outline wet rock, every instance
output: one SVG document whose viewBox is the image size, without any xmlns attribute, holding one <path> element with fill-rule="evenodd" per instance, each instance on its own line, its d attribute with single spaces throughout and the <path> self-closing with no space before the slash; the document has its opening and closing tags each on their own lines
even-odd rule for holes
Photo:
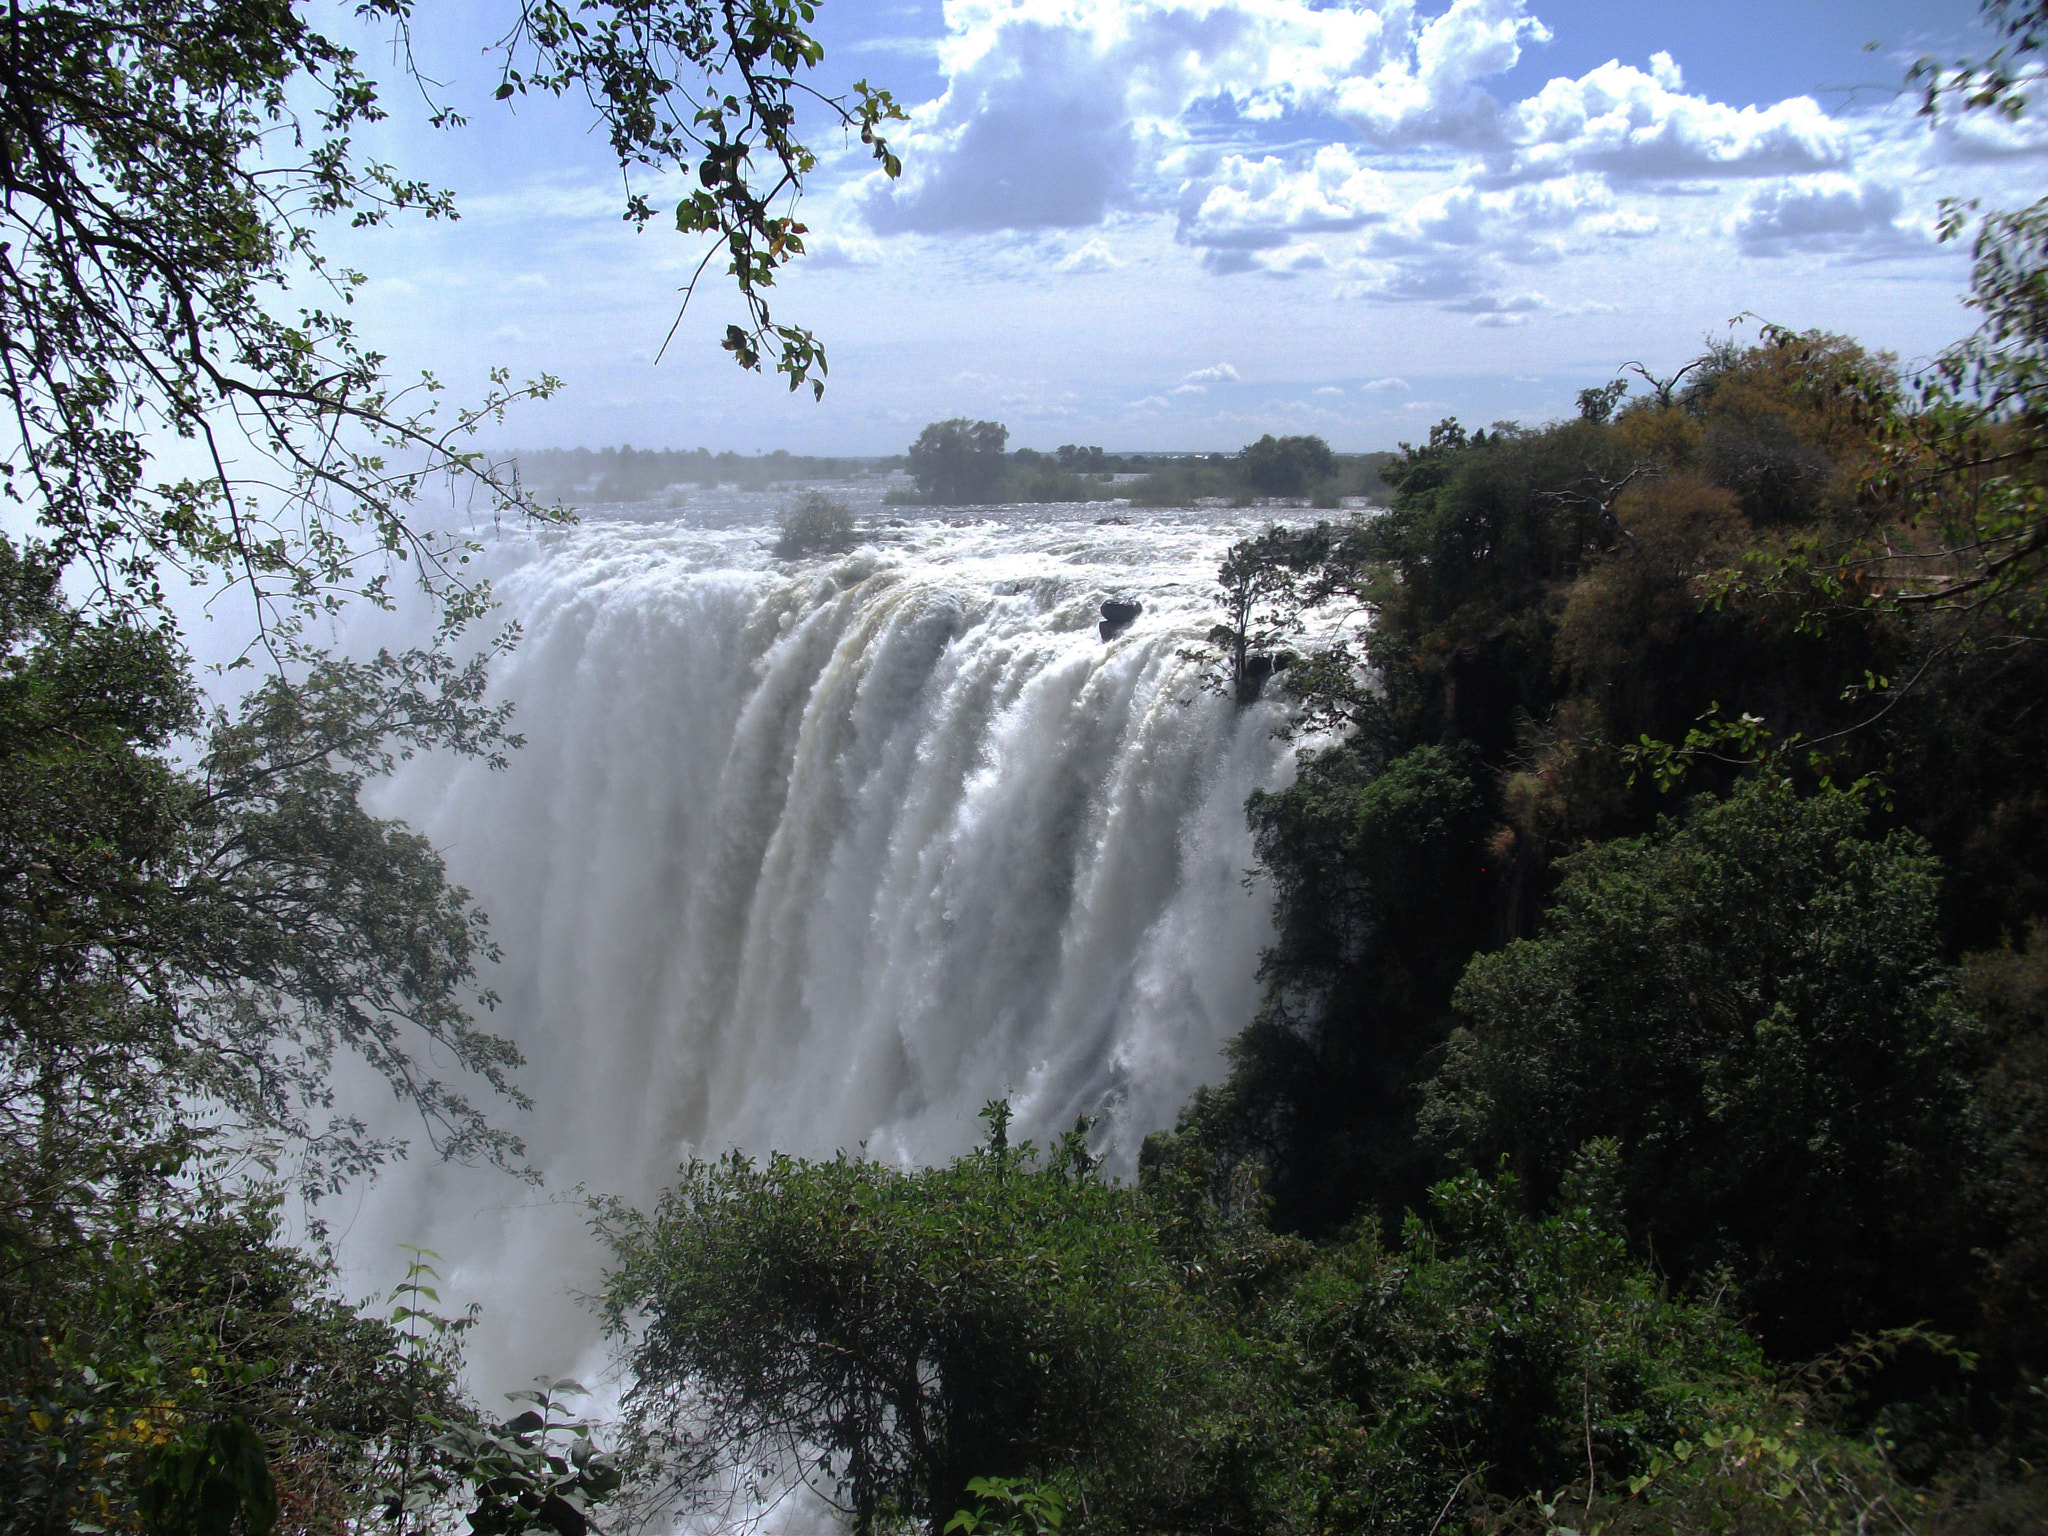
<svg viewBox="0 0 2048 1536">
<path fill-rule="evenodd" d="M 1246 653 L 1236 681 L 1237 700 L 1241 706 L 1258 700 L 1267 681 L 1272 675 L 1285 670 L 1300 658 L 1290 650 L 1277 653 Z"/>
<path fill-rule="evenodd" d="M 1131 625 L 1142 613 L 1142 604 L 1135 600 L 1113 599 L 1104 600 L 1101 606 L 1102 619 L 1099 625 L 1099 632 L 1102 640 L 1107 643 Z"/>
</svg>

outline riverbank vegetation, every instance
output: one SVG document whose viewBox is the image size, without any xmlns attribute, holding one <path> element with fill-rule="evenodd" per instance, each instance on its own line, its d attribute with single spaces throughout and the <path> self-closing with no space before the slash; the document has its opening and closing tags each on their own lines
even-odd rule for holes
<svg viewBox="0 0 2048 1536">
<path fill-rule="evenodd" d="M 1378 472 L 1395 454 L 1336 455 L 1319 436 L 1264 437 L 1235 454 L 1111 455 L 1094 446 L 1062 445 L 1054 455 L 1023 448 L 1007 454 L 1008 429 L 1000 423 L 959 418 L 927 425 L 904 460 L 915 488 L 892 492 L 887 499 L 896 505 L 959 505 L 1078 502 L 1123 499 L 1142 507 L 1194 506 L 1208 501 L 1246 507 L 1265 500 L 1309 502 L 1318 507 L 1337 508 L 1349 497 L 1379 497 L 1387 489 Z"/>
</svg>

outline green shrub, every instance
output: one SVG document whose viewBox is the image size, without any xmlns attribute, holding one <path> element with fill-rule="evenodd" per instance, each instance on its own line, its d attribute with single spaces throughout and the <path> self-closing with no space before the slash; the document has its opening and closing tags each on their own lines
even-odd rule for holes
<svg viewBox="0 0 2048 1536">
<path fill-rule="evenodd" d="M 856 541 L 854 515 L 847 505 L 819 491 L 810 491 L 782 513 L 777 521 L 780 533 L 772 552 L 780 559 L 797 559 L 816 554 L 841 553 L 853 547 Z"/>
</svg>

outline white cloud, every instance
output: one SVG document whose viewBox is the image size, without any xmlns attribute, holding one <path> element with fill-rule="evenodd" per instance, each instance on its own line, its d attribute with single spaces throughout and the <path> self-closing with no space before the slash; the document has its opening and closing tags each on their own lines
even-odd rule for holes
<svg viewBox="0 0 2048 1536">
<path fill-rule="evenodd" d="M 1317 387 L 1312 393 L 1317 396 L 1330 397 L 1342 397 L 1345 392 L 1341 387 L 1326 385 Z"/>
<path fill-rule="evenodd" d="M 1850 161 L 1850 135 L 1808 96 L 1791 98 L 1767 107 L 1733 107 L 1684 92 L 1680 72 L 1667 53 L 1655 55 L 1648 73 L 1612 60 L 1576 80 L 1557 78 L 1503 114 L 1503 133 L 1508 149 L 1495 157 L 1495 171 L 1514 177 L 1549 176 L 1590 169 L 1623 180 L 1775 175 L 1836 169 Z"/>
<path fill-rule="evenodd" d="M 1199 199 L 1183 209 L 1179 236 L 1190 244 L 1213 248 L 1261 249 L 1280 245 L 1299 233 L 1348 231 L 1387 215 L 1394 203 L 1384 176 L 1359 162 L 1348 145 L 1330 144 L 1319 148 L 1304 168 L 1294 171 L 1281 156 L 1226 156 L 1206 188 L 1189 188 Z"/>
<path fill-rule="evenodd" d="M 1447 311 L 1499 316 L 1509 315 L 1523 316 L 1553 307 L 1540 294 L 1526 293 L 1506 298 L 1488 294 L 1477 295 L 1447 303 L 1442 306 Z M 1509 322 L 1495 320 L 1496 324 Z"/>
<path fill-rule="evenodd" d="M 2015 120 L 1990 112 L 1946 115 L 1936 124 L 1928 142 L 1934 158 L 1951 162 L 1994 162 L 2048 153 L 2048 120 L 2030 103 L 2031 111 Z"/>
<path fill-rule="evenodd" d="M 1362 391 L 1375 394 L 1412 393 L 1411 387 L 1406 380 L 1398 377 L 1382 377 L 1369 380 L 1359 386 Z"/>
<path fill-rule="evenodd" d="M 1406 38 L 1407 48 L 1388 51 L 1377 69 L 1348 76 L 1331 93 L 1330 106 L 1374 141 L 1385 145 L 1444 144 L 1480 148 L 1499 141 L 1498 105 L 1480 82 L 1514 68 L 1524 42 L 1547 42 L 1552 34 L 1540 21 L 1525 14 L 1525 0 L 1457 0 L 1447 12 L 1418 26 L 1411 5 L 1388 6 L 1389 31 Z"/>
<path fill-rule="evenodd" d="M 815 268 L 827 269 L 869 266 L 879 264 L 883 259 L 882 249 L 875 241 L 863 238 L 821 237 L 807 240 L 804 263 Z"/>
<path fill-rule="evenodd" d="M 1927 245 L 1923 236 L 1899 226 L 1903 200 L 1897 187 L 1832 175 L 1780 182 L 1758 189 L 1747 198 L 1732 219 L 1732 231 L 1745 254 L 1775 256 L 1798 252 L 1870 255 L 1892 254 Z"/>
<path fill-rule="evenodd" d="M 1145 164 L 1185 143 L 1190 108 L 1221 106 L 1243 122 L 1269 121 L 1302 110 L 1338 111 L 1378 143 L 1493 143 L 1496 108 L 1479 82 L 1514 66 L 1523 42 L 1549 36 L 1520 0 L 1457 0 L 1444 15 L 1424 21 L 1412 0 L 1392 0 L 1377 7 L 1325 6 L 1306 0 L 956 0 L 945 8 L 948 32 L 938 49 L 947 92 L 915 110 L 902 140 L 908 172 L 902 184 L 867 181 L 863 206 L 881 232 L 1086 226 L 1129 201 Z"/>
<path fill-rule="evenodd" d="M 1240 382 L 1240 374 L 1233 364 L 1223 362 L 1196 370 L 1184 376 L 1183 385 L 1202 385 L 1210 383 Z"/>
<path fill-rule="evenodd" d="M 1125 265 L 1107 244 L 1099 239 L 1091 239 L 1054 264 L 1055 270 L 1072 273 L 1089 273 L 1106 271 Z"/>
</svg>

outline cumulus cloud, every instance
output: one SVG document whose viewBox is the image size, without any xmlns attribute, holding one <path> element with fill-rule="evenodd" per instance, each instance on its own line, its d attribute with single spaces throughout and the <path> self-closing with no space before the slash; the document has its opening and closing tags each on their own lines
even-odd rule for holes
<svg viewBox="0 0 2048 1536">
<path fill-rule="evenodd" d="M 1167 0 L 948 0 L 936 58 L 947 90 L 916 109 L 903 141 L 907 177 L 894 185 L 868 175 L 853 196 L 876 233 L 1092 229 L 1120 211 L 1172 212 L 1175 236 L 1213 276 L 1336 274 L 1339 291 L 1379 303 L 1433 303 L 1491 327 L 1519 324 L 1544 309 L 1573 313 L 1570 303 L 1529 303 L 1514 270 L 1556 266 L 1609 242 L 1641 240 L 1667 230 L 1722 230 L 1745 255 L 1896 250 L 1922 238 L 1905 223 L 1899 191 L 1880 182 L 1871 134 L 1805 96 L 1739 108 L 1691 90 L 1670 54 L 1552 79 L 1525 99 L 1504 99 L 1498 83 L 1550 34 L 1530 0 Z M 2028 121 L 1939 135 L 1915 155 L 1992 161 L 2048 151 L 2048 130 Z M 1031 255 L 1062 273 L 1102 272 L 1122 263 L 1108 243 L 1083 236 L 1064 256 Z M 1712 195 L 1721 207 L 1696 214 L 1652 192 Z M 1188 378 L 1178 388 L 1195 392 L 1217 381 Z M 823 265 L 859 261 L 852 246 Z"/>
<path fill-rule="evenodd" d="M 1380 394 L 1412 393 L 1411 387 L 1405 379 L 1391 376 L 1371 379 L 1358 386 L 1364 392 Z"/>
<path fill-rule="evenodd" d="M 1136 134 L 1113 63 L 1078 29 L 1021 21 L 1001 28 L 1003 46 L 974 59 L 940 57 L 953 74 L 947 94 L 915 114 L 906 145 L 913 171 L 902 184 L 877 185 L 863 205 L 869 221 L 880 233 L 1096 225 L 1129 185 L 1135 165 Z"/>
<path fill-rule="evenodd" d="M 1923 237 L 1898 225 L 1903 200 L 1897 187 L 1831 175 L 1782 182 L 1760 188 L 1743 202 L 1731 224 L 1740 249 L 1750 255 L 1779 256 L 1797 252 L 1867 255 L 1890 254 L 1926 244 Z"/>
<path fill-rule="evenodd" d="M 1386 216 L 1394 202 L 1384 177 L 1359 162 L 1348 145 L 1331 144 L 1319 148 L 1304 168 L 1292 169 L 1281 156 L 1226 156 L 1209 184 L 1193 187 L 1181 215 L 1179 235 L 1185 242 L 1209 248 L 1263 249 L 1281 245 L 1300 233 L 1349 231 Z"/>
<path fill-rule="evenodd" d="M 903 138 L 909 172 L 900 185 L 870 181 L 863 206 L 880 231 L 1066 227 L 1091 224 L 1131 197 L 1143 147 L 1156 155 L 1185 142 L 1187 114 L 1199 104 L 1253 123 L 1305 110 L 1338 112 L 1378 144 L 1491 144 L 1497 109 L 1482 82 L 1516 64 L 1523 43 L 1549 37 L 1522 0 L 1456 0 L 1446 13 L 1424 21 L 1411 0 L 1371 7 L 1323 6 L 1308 0 L 957 0 L 946 8 L 948 33 L 937 50 L 947 92 L 917 109 Z"/>
<path fill-rule="evenodd" d="M 1105 271 L 1120 267 L 1124 264 L 1103 240 L 1091 239 L 1056 263 L 1055 270 L 1072 273 L 1089 273 Z"/>
<path fill-rule="evenodd" d="M 1937 123 L 1928 141 L 1936 159 L 1951 162 L 1995 162 L 2048 154 L 2048 122 L 2041 116 L 2039 107 L 2030 102 L 2030 111 L 2015 120 L 1996 113 L 1948 114 Z"/>
<path fill-rule="evenodd" d="M 1234 383 L 1240 381 L 1240 374 L 1234 365 L 1224 362 L 1199 369 L 1185 375 L 1182 384 L 1187 385 L 1199 385 L 1226 382 Z"/>
<path fill-rule="evenodd" d="M 814 268 L 842 268 L 875 265 L 882 261 L 882 250 L 875 241 L 858 238 L 824 237 L 808 240 L 803 262 Z"/>
<path fill-rule="evenodd" d="M 1849 134 L 1809 97 L 1794 97 L 1766 107 L 1746 106 L 1739 109 L 1685 92 L 1680 71 L 1668 54 L 1658 53 L 1647 72 L 1612 60 L 1575 80 L 1557 77 L 1503 114 L 1503 136 L 1509 148 L 1494 158 L 1497 172 L 1515 177 L 1549 177 L 1572 171 L 1596 170 L 1614 179 L 1629 180 L 1774 175 L 1835 169 L 1849 163 Z"/>
<path fill-rule="evenodd" d="M 1518 63 L 1524 42 L 1547 42 L 1552 34 L 1538 19 L 1527 15 L 1524 0 L 1457 0 L 1447 12 L 1425 23 L 1418 22 L 1410 5 L 1388 5 L 1385 15 L 1398 23 L 1406 48 L 1385 50 L 1379 67 L 1345 77 L 1331 93 L 1330 107 L 1380 144 L 1401 146 L 1423 143 L 1481 148 L 1499 142 L 1499 107 L 1481 82 L 1510 70 Z"/>
</svg>

